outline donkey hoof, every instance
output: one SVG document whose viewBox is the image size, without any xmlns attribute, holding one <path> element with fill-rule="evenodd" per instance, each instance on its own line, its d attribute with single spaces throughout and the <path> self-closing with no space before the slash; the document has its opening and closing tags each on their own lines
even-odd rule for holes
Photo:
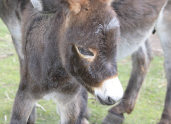
<svg viewBox="0 0 171 124">
<path fill-rule="evenodd" d="M 108 114 L 102 122 L 102 124 L 120 124 L 124 122 L 124 118 L 123 114 L 118 114 L 114 112 L 108 112 Z"/>
</svg>

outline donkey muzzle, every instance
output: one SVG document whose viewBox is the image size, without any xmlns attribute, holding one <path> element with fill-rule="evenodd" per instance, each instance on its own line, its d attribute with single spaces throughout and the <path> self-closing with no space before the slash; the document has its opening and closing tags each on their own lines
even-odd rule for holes
<svg viewBox="0 0 171 124">
<path fill-rule="evenodd" d="M 111 78 L 104 81 L 103 82 L 101 87 L 97 88 L 94 89 L 96 98 L 98 102 L 99 102 L 104 105 L 112 105 L 116 103 L 122 99 L 123 95 L 123 89 L 121 84 L 118 78 L 119 77 L 113 77 L 115 78 Z"/>
</svg>

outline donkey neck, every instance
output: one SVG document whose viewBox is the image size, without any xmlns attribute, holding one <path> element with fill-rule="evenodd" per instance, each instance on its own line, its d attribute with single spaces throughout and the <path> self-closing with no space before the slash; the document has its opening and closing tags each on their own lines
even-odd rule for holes
<svg viewBox="0 0 171 124">
<path fill-rule="evenodd" d="M 23 49 L 25 57 L 25 64 L 24 68 L 25 70 L 29 69 L 31 73 L 29 74 L 32 79 L 35 79 L 38 81 L 43 80 L 50 82 L 48 87 L 56 87 L 60 86 L 61 82 L 63 82 L 67 80 L 69 82 L 70 77 L 67 72 L 65 68 L 66 67 L 63 67 L 61 59 L 59 49 L 60 39 L 60 32 L 65 20 L 65 12 L 61 4 L 59 9 L 55 13 L 49 14 L 43 14 L 39 12 L 35 12 L 31 5 L 28 5 L 30 6 L 26 8 L 30 10 L 29 11 L 27 10 L 24 16 L 25 17 L 23 31 L 23 46 L 26 46 Z M 35 77 L 35 75 L 37 75 L 36 79 Z"/>
</svg>

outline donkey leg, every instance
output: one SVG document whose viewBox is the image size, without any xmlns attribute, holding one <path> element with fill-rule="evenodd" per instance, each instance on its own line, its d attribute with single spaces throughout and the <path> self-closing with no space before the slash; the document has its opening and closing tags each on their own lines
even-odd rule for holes
<svg viewBox="0 0 171 124">
<path fill-rule="evenodd" d="M 164 53 L 164 65 L 167 81 L 167 90 L 165 99 L 165 103 L 162 115 L 160 120 L 158 124 L 171 124 L 171 14 L 170 16 L 171 8 L 171 1 L 169 0 L 167 6 L 166 5 L 164 12 L 163 10 L 163 14 L 161 14 L 156 26 L 157 32 L 161 42 Z"/>
<path fill-rule="evenodd" d="M 145 78 L 151 61 L 152 59 L 152 53 L 150 45 L 148 41 L 148 39 L 134 54 L 133 52 L 132 59 L 132 71 L 130 79 L 127 87 L 123 97 L 123 104 L 118 104 L 120 105 L 115 106 L 108 111 L 108 115 L 105 118 L 102 123 L 105 124 L 118 124 L 123 123 L 124 119 L 123 113 L 127 113 L 129 114 L 133 111 L 136 101 L 138 94 Z"/>
<path fill-rule="evenodd" d="M 34 106 L 31 113 L 27 122 L 27 124 L 35 124 L 36 118 L 36 106 Z"/>
<path fill-rule="evenodd" d="M 159 123 L 156 124 L 171 124 L 171 49 L 170 51 L 170 57 L 165 58 L 165 62 L 164 64 L 165 70 L 167 81 L 167 90 L 165 98 L 165 103 L 162 115 L 160 120 Z M 171 43 L 170 44 L 171 46 Z"/>
<path fill-rule="evenodd" d="M 24 56 L 22 50 L 22 43 L 21 42 L 16 40 L 16 38 L 12 37 L 12 40 L 16 51 L 20 61 L 20 65 L 21 63 L 24 58 Z"/>
<path fill-rule="evenodd" d="M 57 104 L 57 111 L 61 118 L 60 123 L 61 124 L 89 124 L 89 123 L 86 118 L 87 110 L 86 112 L 87 106 L 87 96 L 88 98 L 86 90 L 84 88 L 80 88 L 83 90 L 81 90 L 76 94 L 71 95 L 73 96 L 65 96 L 61 95 L 66 99 L 64 100 L 57 98 L 54 99 L 54 100 Z M 71 99 L 73 100 L 68 101 L 66 100 Z"/>
<path fill-rule="evenodd" d="M 167 81 L 167 90 L 165 99 L 165 103 L 164 108 L 160 122 L 157 124 L 171 124 L 171 35 L 170 37 L 171 31 L 169 32 L 166 33 L 168 34 L 163 35 L 164 37 L 160 37 L 162 42 L 162 46 L 164 51 L 164 59 L 165 57 L 164 65 Z M 167 39 L 165 36 L 167 35 Z M 163 34 L 158 35 L 160 36 Z"/>
<path fill-rule="evenodd" d="M 31 114 L 33 108 L 36 102 L 36 101 L 31 94 L 31 93 L 28 92 L 30 91 L 24 90 L 22 89 L 25 88 L 20 86 L 18 91 L 16 95 L 13 107 L 12 115 L 11 119 L 10 124 L 27 124 L 28 119 L 30 114 Z"/>
<path fill-rule="evenodd" d="M 86 92 L 85 88 L 82 88 L 81 93 L 82 95 L 80 97 L 80 109 L 79 116 L 78 116 L 76 124 L 89 124 L 88 120 L 87 120 L 89 116 L 88 110 L 87 106 L 88 108 L 87 104 L 88 98 L 87 90 Z"/>
</svg>

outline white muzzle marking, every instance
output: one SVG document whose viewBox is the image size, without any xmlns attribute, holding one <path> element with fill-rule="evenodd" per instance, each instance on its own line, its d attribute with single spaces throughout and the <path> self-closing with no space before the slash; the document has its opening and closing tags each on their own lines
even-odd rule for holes
<svg viewBox="0 0 171 124">
<path fill-rule="evenodd" d="M 96 97 L 98 98 L 98 96 L 102 101 L 104 103 L 109 103 L 107 102 L 111 100 L 114 102 L 113 104 L 117 102 L 121 99 L 122 99 L 123 95 L 123 89 L 121 84 L 118 78 L 119 77 L 115 77 L 104 81 L 102 85 L 102 87 L 98 88 L 96 88 L 94 89 Z M 100 102 L 100 103 L 102 102 L 98 100 L 100 99 L 96 99 Z M 110 100 L 109 99 L 110 97 Z"/>
</svg>

